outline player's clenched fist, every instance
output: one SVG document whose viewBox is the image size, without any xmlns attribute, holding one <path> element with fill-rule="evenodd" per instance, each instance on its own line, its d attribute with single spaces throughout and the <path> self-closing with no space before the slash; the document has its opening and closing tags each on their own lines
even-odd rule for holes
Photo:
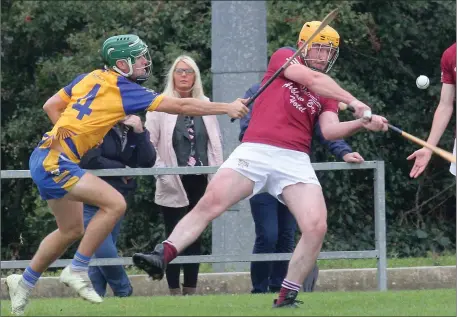
<svg viewBox="0 0 457 317">
<path fill-rule="evenodd" d="M 369 106 L 362 102 L 356 99 L 352 101 L 348 104 L 353 107 L 355 111 L 354 114 L 355 117 L 359 118 L 364 117 L 368 110 L 371 114 L 371 109 Z"/>
<path fill-rule="evenodd" d="M 363 124 L 364 128 L 365 128 L 372 131 L 387 131 L 388 129 L 388 120 L 384 117 L 377 115 L 372 115 L 370 121 L 363 120 Z"/>
<path fill-rule="evenodd" d="M 236 100 L 231 103 L 230 104 L 230 108 L 226 115 L 228 115 L 232 118 L 238 119 L 244 117 L 249 111 L 249 110 L 245 105 L 248 101 L 248 99 L 244 99 L 238 98 Z"/>
</svg>

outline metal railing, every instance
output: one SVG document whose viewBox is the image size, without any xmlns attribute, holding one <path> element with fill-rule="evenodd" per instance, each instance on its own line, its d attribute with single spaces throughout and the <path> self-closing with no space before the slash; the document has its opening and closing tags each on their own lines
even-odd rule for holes
<svg viewBox="0 0 457 317">
<path fill-rule="evenodd" d="M 383 161 L 369 161 L 361 164 L 352 164 L 340 162 L 312 163 L 313 167 L 316 171 L 323 170 L 347 170 L 370 169 L 374 169 L 374 193 L 375 237 L 375 249 L 362 251 L 343 251 L 321 252 L 318 259 L 344 259 L 377 258 L 377 278 L 378 290 L 383 291 L 387 290 L 386 233 L 385 202 L 385 174 Z M 160 175 L 207 174 L 211 174 L 216 172 L 219 167 L 177 167 L 175 168 L 138 168 L 116 169 L 92 170 L 88 171 L 93 174 L 99 176 L 145 176 Z M 292 253 L 276 253 L 271 254 L 227 255 L 213 255 L 179 256 L 170 263 L 219 263 L 242 262 L 265 261 L 279 261 L 290 260 Z M 123 265 L 133 265 L 132 261 L 130 257 L 125 257 L 121 258 L 94 258 L 90 263 L 91 266 Z M 1 179 L 31 178 L 30 171 L 26 170 L 1 170 Z M 1 270 L 10 269 L 26 268 L 31 260 L 19 260 L 17 261 L 1 261 Z M 52 263 L 50 267 L 64 267 L 71 263 L 71 259 L 60 259 Z"/>
</svg>

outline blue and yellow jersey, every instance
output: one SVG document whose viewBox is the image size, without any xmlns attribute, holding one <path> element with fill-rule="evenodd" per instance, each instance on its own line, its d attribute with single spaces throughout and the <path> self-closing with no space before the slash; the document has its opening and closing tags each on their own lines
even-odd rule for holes
<svg viewBox="0 0 457 317">
<path fill-rule="evenodd" d="M 46 148 L 56 141 L 63 147 L 66 155 L 75 163 L 79 163 L 81 157 L 90 149 L 97 145 L 114 125 L 127 115 L 147 110 L 152 111 L 156 109 L 164 96 L 130 81 L 126 78 L 110 70 L 95 70 L 90 73 L 81 75 L 76 78 L 68 85 L 58 92 L 59 96 L 69 103 L 51 131 L 44 134 L 39 146 L 41 148 Z"/>
</svg>

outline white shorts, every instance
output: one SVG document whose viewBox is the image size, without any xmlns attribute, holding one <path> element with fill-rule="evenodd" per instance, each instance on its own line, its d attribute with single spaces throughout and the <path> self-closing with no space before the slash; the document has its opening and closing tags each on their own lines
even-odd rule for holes
<svg viewBox="0 0 457 317">
<path fill-rule="evenodd" d="M 451 163 L 449 171 L 455 176 L 456 176 L 456 165 L 455 163 Z M 456 147 L 457 143 L 455 139 L 455 142 L 453 150 L 453 155 L 456 156 Z"/>
<path fill-rule="evenodd" d="M 295 151 L 264 144 L 254 143 L 243 143 L 236 148 L 225 162 L 219 167 L 233 169 L 251 180 L 255 183 L 252 195 L 246 198 L 248 199 L 260 192 L 267 192 L 278 199 L 281 203 L 285 204 L 282 198 L 283 189 L 287 186 L 299 183 L 314 184 L 321 186 L 311 164 L 309 156 L 303 152 Z"/>
</svg>

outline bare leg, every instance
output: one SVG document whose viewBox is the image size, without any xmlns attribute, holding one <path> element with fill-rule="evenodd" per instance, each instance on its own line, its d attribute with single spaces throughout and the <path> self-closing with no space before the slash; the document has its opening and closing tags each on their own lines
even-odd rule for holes
<svg viewBox="0 0 457 317">
<path fill-rule="evenodd" d="M 43 239 L 37 251 L 31 261 L 30 266 L 35 272 L 43 273 L 48 267 L 51 264 L 61 256 L 71 244 L 80 239 L 84 232 L 83 218 L 82 214 L 83 206 L 82 202 L 71 201 L 66 197 L 55 200 L 49 200 L 48 203 L 54 214 L 58 228 Z"/>
<path fill-rule="evenodd" d="M 60 274 L 60 281 L 71 287 L 82 297 L 94 303 L 99 303 L 104 300 L 93 290 L 86 269 L 91 257 L 99 246 L 113 229 L 117 221 L 124 213 L 126 206 L 123 196 L 110 185 L 101 179 L 89 173 L 85 173 L 63 198 L 47 201 L 54 215 L 59 228 L 47 236 L 41 243 L 29 266 L 22 275 L 12 274 L 6 278 L 12 305 L 12 312 L 16 314 L 23 314 L 28 302 L 31 291 L 41 274 L 53 262 L 62 255 L 69 246 L 84 234 L 83 211 L 83 201 L 101 208 L 92 220 L 75 257 L 71 265 L 81 263 L 79 272 L 72 272 L 69 265 Z"/>
<path fill-rule="evenodd" d="M 284 200 L 297 221 L 297 223 L 302 233 L 301 237 L 294 251 L 290 261 L 286 278 L 287 280 L 301 285 L 309 273 L 313 269 L 316 260 L 320 252 L 327 228 L 327 213 L 326 206 L 321 187 L 314 184 L 307 184 L 299 183 L 294 185 L 288 186 L 284 189 L 283 194 Z"/>
<path fill-rule="evenodd" d="M 243 175 L 229 168 L 225 168 L 218 171 L 210 182 L 204 195 L 193 209 L 184 217 L 178 223 L 167 240 L 172 241 L 179 254 L 181 252 L 198 238 L 211 221 L 219 216 L 231 206 L 252 194 L 254 183 Z"/>
<path fill-rule="evenodd" d="M 78 252 L 87 256 L 92 256 L 101 244 L 111 232 L 119 219 L 125 213 L 126 207 L 126 203 L 124 197 L 115 189 L 105 181 L 87 172 L 74 187 L 68 195 L 70 199 L 77 201 L 82 201 L 88 204 L 96 206 L 100 208 L 93 218 L 92 218 L 87 227 L 84 235 L 78 249 Z"/>
<path fill-rule="evenodd" d="M 122 216 L 126 208 L 126 204 L 122 195 L 110 185 L 101 179 L 87 172 L 72 189 L 67 197 L 75 201 L 81 201 L 99 207 L 99 209 L 88 225 L 82 240 L 70 266 L 67 266 L 62 272 L 60 276 L 60 281 L 74 290 L 83 298 L 93 303 L 101 303 L 103 300 L 93 288 L 88 273 L 88 266 L 92 256 L 101 244 L 112 231 L 119 218 Z"/>
<path fill-rule="evenodd" d="M 132 259 L 135 265 L 149 274 L 153 279 L 160 280 L 163 278 L 167 265 L 180 253 L 190 245 L 194 243 L 211 221 L 220 215 L 231 206 L 249 195 L 253 192 L 254 182 L 241 174 L 229 168 L 224 168 L 219 170 L 209 184 L 204 195 L 190 212 L 180 220 L 167 240 L 167 243 L 158 244 L 155 248 L 153 252 L 149 254 L 137 253 L 133 255 Z"/>
<path fill-rule="evenodd" d="M 58 229 L 51 233 L 42 241 L 38 250 L 32 259 L 30 266 L 34 271 L 42 273 L 46 270 L 48 266 L 61 256 L 70 245 L 82 237 L 84 233 L 83 214 L 82 216 L 83 205 L 82 201 L 101 207 L 90 223 L 78 250 L 79 252 L 91 257 L 100 244 L 112 230 L 116 222 L 123 213 L 125 209 L 125 201 L 121 194 L 107 183 L 94 175 L 86 173 L 64 198 L 53 200 L 49 200 L 48 204 L 52 211 L 56 219 Z"/>
</svg>

